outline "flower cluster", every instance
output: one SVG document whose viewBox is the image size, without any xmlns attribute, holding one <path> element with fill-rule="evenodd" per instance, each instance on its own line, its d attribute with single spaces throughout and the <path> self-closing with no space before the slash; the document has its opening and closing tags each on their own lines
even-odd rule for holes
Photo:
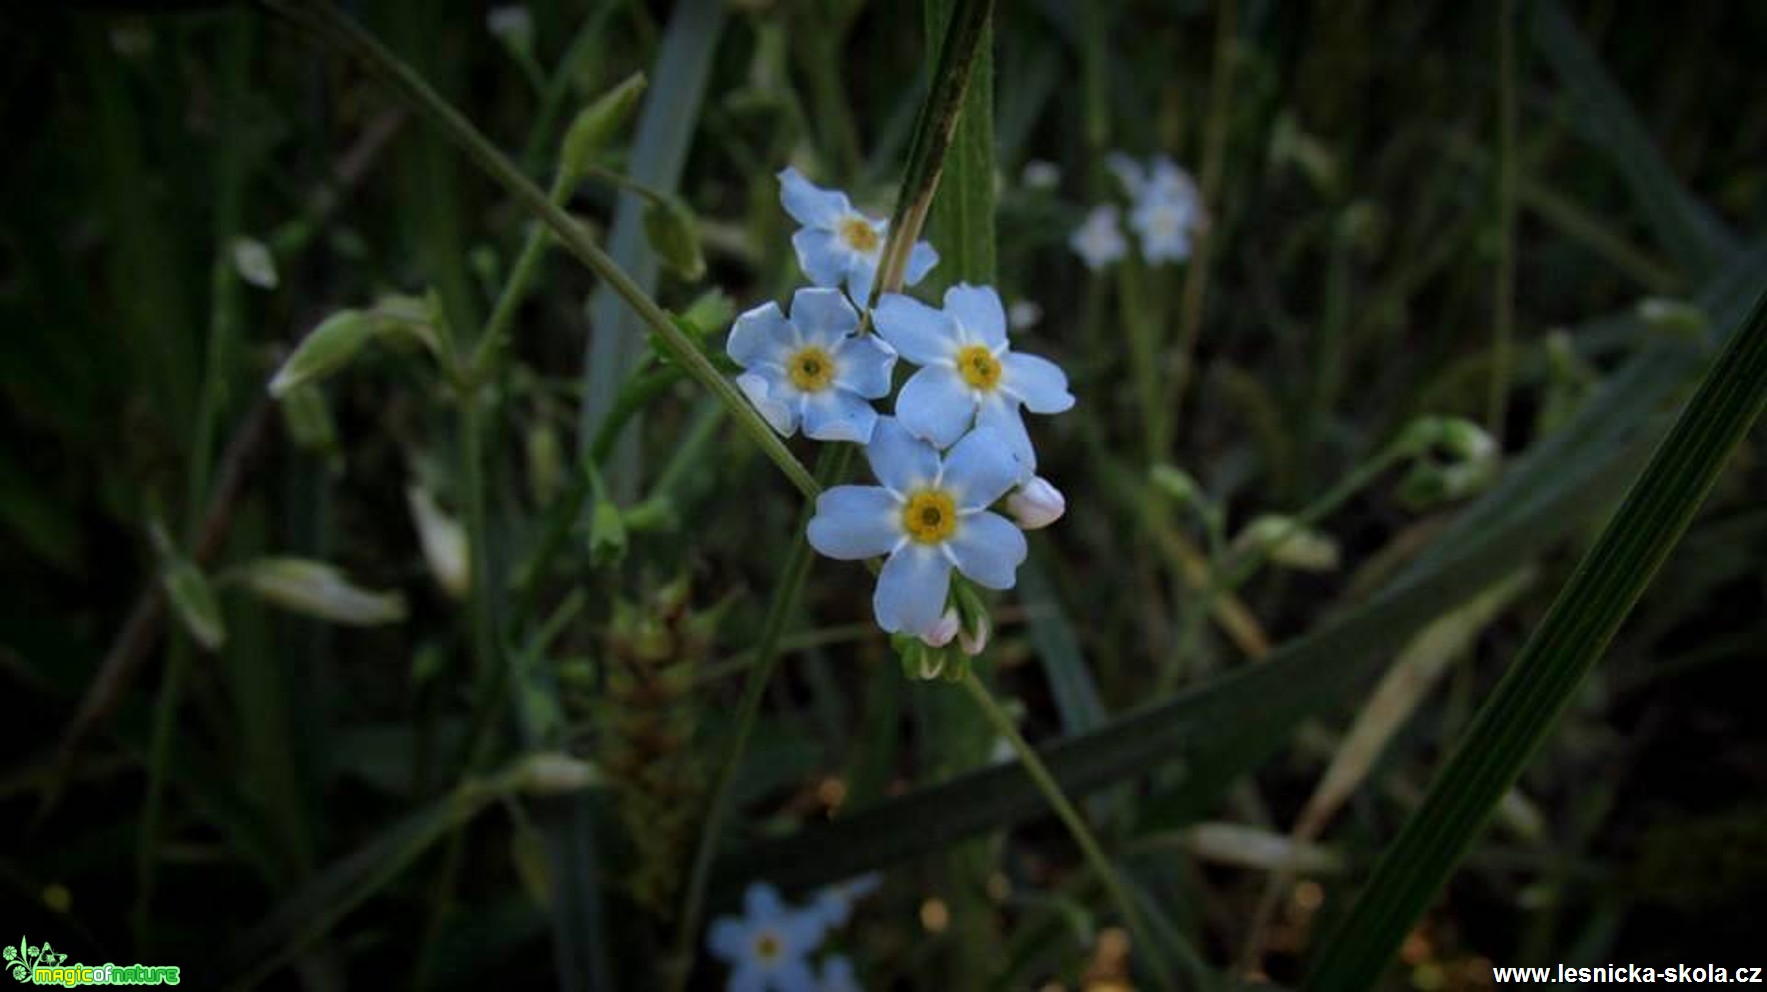
<svg viewBox="0 0 1767 992">
<path fill-rule="evenodd" d="M 1130 198 L 1128 224 L 1137 236 L 1144 259 L 1151 264 L 1182 261 L 1191 255 L 1193 236 L 1207 229 L 1208 217 L 1195 184 L 1190 175 L 1165 156 L 1156 156 L 1145 165 L 1120 152 L 1110 155 L 1107 164 Z M 1102 204 L 1094 207 L 1070 237 L 1069 245 L 1091 270 L 1101 270 L 1127 256 L 1128 241 L 1119 224 L 1120 212 L 1115 204 Z"/>
<path fill-rule="evenodd" d="M 885 557 L 874 596 L 874 612 L 880 628 L 940 649 L 956 639 L 967 654 L 979 653 L 987 639 L 987 615 L 966 582 L 990 589 L 1011 589 L 1028 550 L 1021 530 L 1045 526 L 1061 516 L 1066 502 L 1054 485 L 1036 475 L 1037 457 L 1022 414 L 1058 414 L 1074 405 L 1064 371 L 1046 359 L 1013 350 L 1005 308 L 995 288 L 960 284 L 947 290 L 939 308 L 897 292 L 886 292 L 868 309 L 888 235 L 888 223 L 856 211 L 844 193 L 818 188 L 789 167 L 779 174 L 783 207 L 802 225 L 792 239 L 801 268 L 814 285 L 794 292 L 789 314 L 770 301 L 736 318 L 726 352 L 742 369 L 736 385 L 778 433 L 862 444 L 879 486 L 837 485 L 820 495 L 807 539 L 821 554 L 846 561 Z M 915 285 L 939 260 L 930 246 L 919 242 L 909 254 L 904 282 Z M 872 403 L 891 395 L 898 358 L 916 367 L 895 397 L 892 415 L 880 414 Z M 997 503 L 1012 519 L 991 511 Z"/>
<path fill-rule="evenodd" d="M 742 916 L 717 917 L 707 934 L 710 951 L 731 968 L 726 988 L 732 992 L 858 992 L 859 987 L 851 961 L 843 955 L 829 954 L 813 969 L 810 960 L 830 933 L 847 925 L 857 901 L 880 888 L 881 878 L 874 873 L 820 890 L 806 908 L 787 903 L 773 886 L 754 882 L 745 891 Z"/>
</svg>

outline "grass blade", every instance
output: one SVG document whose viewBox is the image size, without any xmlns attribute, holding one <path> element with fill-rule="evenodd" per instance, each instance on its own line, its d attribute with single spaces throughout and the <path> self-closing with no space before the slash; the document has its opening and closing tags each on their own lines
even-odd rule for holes
<svg viewBox="0 0 1767 992">
<path fill-rule="evenodd" d="M 1553 728 L 1578 687 L 1691 520 L 1731 453 L 1767 404 L 1767 297 L 1765 293 L 1735 334 L 1625 500 L 1509 670 L 1440 774 L 1425 800 L 1378 863 L 1365 891 L 1313 970 L 1307 988 L 1325 990 L 1368 988 L 1373 984 L 1410 927 L 1464 855 L 1504 795 Z"/>
<path fill-rule="evenodd" d="M 1734 239 L 1711 211 L 1692 197 L 1680 184 L 1620 89 L 1605 71 L 1557 2 L 1535 4 L 1532 28 L 1535 43 L 1561 79 L 1577 108 L 1573 118 L 1588 129 L 1591 137 L 1609 153 L 1644 212 L 1659 242 L 1670 251 L 1685 272 L 1700 273 L 1713 270 L 1736 250 Z"/>
</svg>

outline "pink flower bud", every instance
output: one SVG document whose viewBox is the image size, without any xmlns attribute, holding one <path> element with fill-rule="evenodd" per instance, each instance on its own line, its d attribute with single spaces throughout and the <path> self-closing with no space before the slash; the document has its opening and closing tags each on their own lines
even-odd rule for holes
<svg viewBox="0 0 1767 992">
<path fill-rule="evenodd" d="M 1022 529 L 1033 530 L 1045 527 L 1057 520 L 1065 513 L 1065 496 L 1043 477 L 1033 477 L 1010 495 L 1007 500 L 1007 507 Z"/>
<path fill-rule="evenodd" d="M 927 631 L 920 635 L 922 641 L 930 647 L 942 648 L 960 634 L 960 622 L 956 609 L 948 608 L 940 619 Z"/>
</svg>

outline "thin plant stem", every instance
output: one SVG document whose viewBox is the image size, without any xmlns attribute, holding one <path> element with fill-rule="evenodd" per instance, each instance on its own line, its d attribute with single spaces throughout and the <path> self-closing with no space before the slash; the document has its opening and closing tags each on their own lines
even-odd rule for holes
<svg viewBox="0 0 1767 992">
<path fill-rule="evenodd" d="M 212 477 L 215 440 L 226 405 L 229 372 L 239 328 L 240 279 L 231 261 L 231 242 L 238 229 L 245 173 L 237 150 L 221 153 L 217 161 L 219 195 L 214 234 L 209 323 L 202 378 L 186 476 L 184 541 L 193 546 L 202 530 Z M 189 637 L 174 632 L 169 642 L 165 671 L 153 715 L 147 790 L 142 814 L 137 857 L 137 891 L 134 926 L 137 943 L 141 944 L 151 917 L 160 844 L 163 838 L 165 783 L 175 722 L 193 653 Z M 244 80 L 251 62 L 249 24 L 236 18 L 233 25 L 224 110 L 227 136 L 235 139 L 242 124 Z M 223 147 L 236 150 L 239 144 L 232 140 Z"/>
<path fill-rule="evenodd" d="M 735 779 L 759 713 L 765 689 L 778 664 L 784 628 L 795 610 L 812 561 L 811 548 L 804 534 L 815 505 L 807 501 L 779 581 L 775 589 L 754 652 L 754 658 L 735 717 L 735 734 L 725 745 L 726 755 L 712 789 L 685 889 L 673 950 L 664 963 L 666 987 L 684 990 L 692 969 L 706 891 L 717 842 L 732 804 Z M 825 447 L 818 463 L 818 479 L 825 485 L 843 476 L 850 462 L 854 446 L 836 443 Z"/>
<path fill-rule="evenodd" d="M 1196 240 L 1195 250 L 1188 263 L 1180 313 L 1177 362 L 1163 407 L 1179 417 L 1188 383 L 1191 379 L 1204 311 L 1208 278 L 1214 246 L 1220 235 L 1219 198 L 1223 178 L 1229 117 L 1231 108 L 1233 52 L 1237 30 L 1237 0 L 1221 0 L 1218 11 L 1203 159 L 1199 178 L 1202 202 L 1216 211 L 1216 222 Z M 1169 446 L 1171 438 L 1163 439 Z"/>
<path fill-rule="evenodd" d="M 1487 431 L 1500 441 L 1504 434 L 1511 374 L 1515 312 L 1515 244 L 1517 167 L 1517 118 L 1515 35 L 1515 0 L 1504 0 L 1498 5 L 1499 89 L 1499 132 L 1496 201 L 1499 231 L 1498 255 L 1493 304 L 1493 334 L 1490 383 L 1487 408 Z"/>
<path fill-rule="evenodd" d="M 814 497 L 819 491 L 813 477 L 735 386 L 625 271 L 592 240 L 580 223 L 572 219 L 514 166 L 469 121 L 439 96 L 419 75 L 341 11 L 316 0 L 258 0 L 264 8 L 308 30 L 326 46 L 350 58 L 406 101 L 415 112 L 444 133 L 471 161 L 555 233 L 567 250 L 608 285 L 656 336 L 660 345 L 697 381 L 727 407 L 738 424 L 804 495 Z"/>
<path fill-rule="evenodd" d="M 1154 973 L 1159 987 L 1169 989 L 1176 987 L 1164 960 L 1155 950 L 1156 944 L 1132 895 L 1086 822 L 1034 750 L 1020 734 L 1012 718 L 1000 705 L 972 667 L 965 674 L 962 684 L 984 716 L 997 732 L 1009 742 L 1027 773 L 1066 827 L 1105 889 L 1143 952 L 1143 957 Z M 1187 968 L 1202 969 L 1201 963 L 1187 947 Z"/>
</svg>

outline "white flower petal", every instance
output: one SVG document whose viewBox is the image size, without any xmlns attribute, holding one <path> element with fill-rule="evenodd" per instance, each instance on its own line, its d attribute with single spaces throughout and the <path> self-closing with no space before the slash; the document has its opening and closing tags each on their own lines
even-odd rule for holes
<svg viewBox="0 0 1767 992">
<path fill-rule="evenodd" d="M 832 388 L 817 393 L 805 395 L 802 406 L 803 428 L 805 435 L 813 439 L 825 441 L 843 441 L 864 444 L 869 441 L 879 416 L 868 401 L 841 389 Z"/>
<path fill-rule="evenodd" d="M 941 485 L 952 492 L 960 509 L 971 510 L 987 507 L 1020 482 L 1024 475 L 1023 466 L 1006 440 L 992 429 L 981 427 L 964 436 L 945 457 Z"/>
<path fill-rule="evenodd" d="M 883 487 L 843 485 L 829 488 L 817 497 L 815 514 L 807 527 L 807 538 L 812 547 L 822 555 L 839 560 L 856 560 L 888 554 L 902 540 L 901 503 Z"/>
<path fill-rule="evenodd" d="M 1035 452 L 1023 422 L 1018 402 L 996 391 L 982 403 L 977 413 L 977 429 L 988 428 L 998 433 L 1021 467 L 1021 479 L 1028 478 L 1034 473 L 1036 466 Z"/>
<path fill-rule="evenodd" d="M 859 326 L 859 315 L 840 290 L 835 288 L 803 288 L 794 292 L 790 319 L 801 334 L 804 342 L 817 344 L 830 349 L 841 339 L 851 334 Z"/>
<path fill-rule="evenodd" d="M 956 324 L 950 316 L 917 300 L 898 294 L 884 294 L 872 312 L 874 324 L 879 334 L 894 347 L 899 354 L 918 365 L 928 365 L 949 361 L 958 346 Z"/>
<path fill-rule="evenodd" d="M 969 430 L 974 418 L 976 403 L 973 392 L 954 369 L 942 366 L 925 366 L 910 377 L 898 396 L 895 409 L 896 416 L 908 431 L 942 449 L 948 447 Z"/>
<path fill-rule="evenodd" d="M 780 434 L 789 437 L 795 432 L 797 424 L 796 404 L 788 398 L 777 395 L 780 380 L 770 378 L 766 373 L 746 372 L 736 378 L 735 383 L 770 426 Z"/>
<path fill-rule="evenodd" d="M 885 486 L 902 493 L 928 485 L 939 473 L 940 461 L 937 451 L 930 445 L 912 436 L 894 417 L 880 417 L 873 430 L 871 439 L 866 448 L 866 455 L 875 476 Z"/>
<path fill-rule="evenodd" d="M 714 920 L 708 935 L 708 946 L 716 957 L 727 962 L 734 962 L 742 959 L 748 951 L 748 928 L 742 920 L 734 917 L 725 916 Z"/>
<path fill-rule="evenodd" d="M 920 282 L 931 269 L 935 267 L 939 260 L 939 255 L 930 243 L 922 241 L 915 244 L 911 250 L 905 271 L 905 285 L 913 286 Z"/>
<path fill-rule="evenodd" d="M 1038 356 L 1014 352 L 1004 356 L 1003 361 L 1005 374 L 1000 385 L 1019 399 L 1033 412 L 1043 414 L 1061 413 L 1074 405 L 1075 399 L 1068 389 L 1067 377 L 1061 368 L 1054 363 Z"/>
<path fill-rule="evenodd" d="M 817 286 L 838 287 L 846 279 L 849 266 L 849 255 L 839 244 L 837 237 L 833 232 L 817 228 L 805 227 L 794 233 L 791 240 L 801 267 L 807 277 Z"/>
<path fill-rule="evenodd" d="M 950 562 L 933 546 L 908 543 L 892 554 L 883 566 L 874 595 L 874 609 L 878 625 L 887 632 L 921 633 L 931 629 L 943 613 L 950 580 Z"/>
<path fill-rule="evenodd" d="M 945 545 L 957 567 L 964 575 L 979 585 L 992 589 L 1010 589 L 1015 584 L 1017 567 L 1024 561 L 1028 553 L 1028 545 L 1021 530 L 1005 519 L 991 512 L 983 512 L 964 519 L 955 534 Z"/>
<path fill-rule="evenodd" d="M 944 302 L 946 312 L 956 319 L 964 332 L 966 339 L 982 343 L 992 349 L 1004 344 L 1007 339 L 1007 323 L 1003 304 L 996 290 L 990 286 L 975 286 L 964 283 L 952 287 L 945 293 Z"/>
<path fill-rule="evenodd" d="M 744 312 L 734 322 L 726 343 L 727 354 L 741 366 L 749 368 L 761 363 L 782 364 L 787 353 L 793 347 L 795 334 L 791 325 L 776 303 L 768 302 Z"/>
<path fill-rule="evenodd" d="M 875 335 L 843 339 L 833 350 L 837 368 L 835 385 L 867 399 L 878 399 L 887 395 L 891 387 L 891 375 L 897 359 L 896 352 Z"/>
<path fill-rule="evenodd" d="M 793 167 L 789 167 L 776 174 L 780 184 L 781 202 L 788 213 L 801 224 L 811 227 L 831 228 L 838 219 L 851 211 L 851 205 L 845 194 L 838 191 L 824 189 L 811 183 Z"/>
</svg>

